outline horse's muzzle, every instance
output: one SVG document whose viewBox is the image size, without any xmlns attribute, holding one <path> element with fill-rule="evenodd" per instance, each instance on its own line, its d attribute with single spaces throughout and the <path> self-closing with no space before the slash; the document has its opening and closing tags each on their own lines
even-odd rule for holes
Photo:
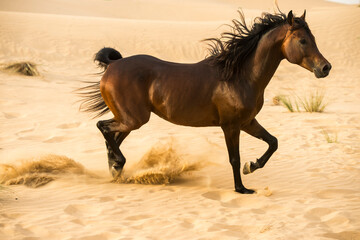
<svg viewBox="0 0 360 240">
<path fill-rule="evenodd" d="M 313 69 L 313 71 L 316 77 L 319 78 L 323 78 L 329 75 L 329 73 L 332 67 L 330 63 L 328 62 L 321 64 L 320 66 Z"/>
</svg>

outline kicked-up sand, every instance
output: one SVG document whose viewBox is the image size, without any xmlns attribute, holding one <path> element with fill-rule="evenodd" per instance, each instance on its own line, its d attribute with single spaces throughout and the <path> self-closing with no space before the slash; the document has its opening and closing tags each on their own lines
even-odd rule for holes
<svg viewBox="0 0 360 240">
<path fill-rule="evenodd" d="M 74 90 L 85 85 L 82 81 L 96 81 L 101 78 L 92 59 L 95 53 L 104 46 L 114 47 L 125 57 L 137 54 L 149 54 L 168 61 L 185 62 L 198 62 L 207 56 L 207 45 L 200 40 L 211 37 L 219 37 L 233 18 L 238 18 L 237 9 L 241 7 L 249 23 L 263 12 L 274 12 L 275 2 L 266 0 L 244 1 L 223 0 L 177 1 L 164 0 L 142 1 L 0 0 L 0 65 L 28 61 L 36 64 L 40 76 L 31 77 L 0 71 L 0 239 L 70 239 L 93 240 L 138 239 L 328 239 L 354 240 L 360 239 L 360 31 L 360 8 L 356 5 L 346 5 L 320 0 L 292 1 L 279 1 L 280 9 L 286 13 L 292 9 L 299 17 L 307 9 L 307 21 L 321 51 L 334 67 L 327 78 L 318 79 L 311 73 L 284 60 L 266 90 L 264 107 L 257 117 L 258 121 L 279 140 L 279 148 L 264 168 L 243 177 L 244 185 L 257 191 L 253 196 L 234 193 L 232 171 L 228 160 L 224 137 L 220 128 L 194 128 L 173 125 L 152 114 L 149 123 L 130 134 L 121 147 L 127 161 L 123 176 L 114 180 L 109 174 L 104 139 L 95 126 L 98 120 L 78 111 L 79 103 Z M 279 95 L 306 96 L 317 91 L 323 91 L 327 105 L 324 113 L 289 112 L 282 106 L 273 105 L 272 98 Z M 260 157 L 268 146 L 264 143 L 242 132 L 240 141 L 242 164 Z M 110 113 L 100 119 L 112 118 Z"/>
</svg>

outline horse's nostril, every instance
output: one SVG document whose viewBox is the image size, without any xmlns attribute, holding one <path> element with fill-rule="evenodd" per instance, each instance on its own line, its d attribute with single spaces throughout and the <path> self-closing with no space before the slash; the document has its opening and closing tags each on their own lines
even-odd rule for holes
<svg viewBox="0 0 360 240">
<path fill-rule="evenodd" d="M 322 68 L 323 73 L 328 73 L 330 71 L 331 67 L 329 64 L 326 64 L 323 68 L 323 70 Z"/>
</svg>

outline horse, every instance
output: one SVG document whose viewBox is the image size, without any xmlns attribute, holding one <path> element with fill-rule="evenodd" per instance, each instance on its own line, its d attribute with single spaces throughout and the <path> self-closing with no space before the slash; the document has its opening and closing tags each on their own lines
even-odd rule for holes
<svg viewBox="0 0 360 240">
<path fill-rule="evenodd" d="M 228 152 L 228 156 L 233 172 L 235 191 L 244 194 L 253 194 L 254 190 L 246 188 L 242 182 L 240 170 L 239 137 L 241 131 L 266 142 L 269 146 L 265 153 L 254 162 L 246 162 L 243 168 L 243 174 L 249 174 L 259 168 L 263 168 L 278 146 L 277 138 L 271 135 L 255 118 L 263 106 L 265 89 L 283 58 L 314 73 L 317 78 L 324 78 L 330 73 L 331 65 L 321 54 L 305 19 L 306 9 L 301 17 L 295 17 L 291 11 L 286 15 L 280 11 L 273 14 L 265 13 L 255 19 L 250 28 L 245 22 L 244 14 L 239 10 L 240 20 L 234 19 L 231 26 L 231 31 L 223 33 L 219 38 L 204 39 L 209 43 L 210 54 L 200 62 L 189 64 L 169 62 L 147 55 L 136 55 L 124 58 L 117 50 L 107 47 L 102 48 L 95 56 L 95 60 L 104 70 L 101 80 L 81 88 L 83 99 L 80 110 L 96 113 L 96 118 L 110 111 L 115 117 L 97 122 L 97 127 L 105 138 L 110 172 L 115 177 L 120 175 L 126 160 L 120 149 L 121 144 L 131 131 L 138 129 L 149 121 L 150 114 L 154 113 L 160 117 L 174 124 L 195 127 L 204 127 L 219 126 L 223 131 Z"/>
</svg>

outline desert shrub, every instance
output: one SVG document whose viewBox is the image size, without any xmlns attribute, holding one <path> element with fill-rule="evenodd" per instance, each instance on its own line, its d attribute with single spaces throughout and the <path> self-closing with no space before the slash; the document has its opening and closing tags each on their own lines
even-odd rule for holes
<svg viewBox="0 0 360 240">
<path fill-rule="evenodd" d="M 322 93 L 318 91 L 314 92 L 316 93 L 312 93 L 308 96 L 303 97 L 295 96 L 297 97 L 282 95 L 278 95 L 273 98 L 273 101 L 274 105 L 282 105 L 286 108 L 291 112 L 296 112 L 294 111 L 301 112 L 299 111 L 303 110 L 306 112 L 323 112 L 325 108 L 327 105 L 324 101 L 324 93 Z"/>
<path fill-rule="evenodd" d="M 299 101 L 303 108 L 306 112 L 323 112 L 327 104 L 325 103 L 324 102 L 324 94 L 317 91 L 316 92 L 311 94 L 310 96 L 302 98 L 298 97 Z"/>
<path fill-rule="evenodd" d="M 4 66 L 3 69 L 5 71 L 20 74 L 28 76 L 38 76 L 40 75 L 38 70 L 37 69 L 36 64 L 29 62 L 19 62 L 17 63 L 12 63 Z"/>
<path fill-rule="evenodd" d="M 273 100 L 274 105 L 282 105 L 287 108 L 290 112 L 294 112 L 294 108 L 291 98 L 287 96 L 283 95 L 278 95 L 274 97 Z"/>
</svg>

